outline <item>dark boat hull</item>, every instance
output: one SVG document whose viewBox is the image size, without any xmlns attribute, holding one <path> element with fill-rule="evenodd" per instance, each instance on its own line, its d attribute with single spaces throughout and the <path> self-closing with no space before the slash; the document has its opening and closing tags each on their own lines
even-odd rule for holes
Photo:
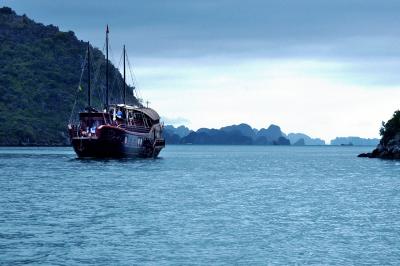
<svg viewBox="0 0 400 266">
<path fill-rule="evenodd" d="M 79 158 L 122 158 L 126 157 L 135 158 L 153 158 L 157 157 L 161 150 L 165 145 L 163 139 L 152 139 L 147 136 L 147 134 L 143 134 L 130 132 L 123 129 L 110 126 L 106 126 L 98 130 L 96 135 L 88 137 L 75 137 L 71 139 L 72 145 L 76 153 Z"/>
</svg>

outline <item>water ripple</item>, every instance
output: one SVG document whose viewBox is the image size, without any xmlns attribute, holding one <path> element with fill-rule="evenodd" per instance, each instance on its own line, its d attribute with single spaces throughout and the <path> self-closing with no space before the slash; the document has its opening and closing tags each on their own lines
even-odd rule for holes
<svg viewBox="0 0 400 266">
<path fill-rule="evenodd" d="M 400 264 L 400 163 L 393 161 L 372 160 L 357 158 L 357 154 L 369 150 L 355 147 L 280 147 L 219 146 L 168 146 L 157 160 L 78 160 L 70 148 L 0 148 L 0 264 L 98 264 L 102 265 L 163 264 L 370 264 L 378 265 Z"/>
</svg>

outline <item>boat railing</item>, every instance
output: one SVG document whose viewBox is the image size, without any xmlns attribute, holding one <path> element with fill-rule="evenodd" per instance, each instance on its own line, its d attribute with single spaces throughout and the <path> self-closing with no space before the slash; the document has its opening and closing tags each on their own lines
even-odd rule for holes
<svg viewBox="0 0 400 266">
<path fill-rule="evenodd" d="M 68 125 L 68 126 L 70 137 L 79 137 L 79 129 L 80 129 L 79 125 L 71 124 Z"/>
<path fill-rule="evenodd" d="M 75 125 L 71 124 L 73 125 L 68 125 L 69 133 L 71 138 L 78 137 L 95 137 L 96 135 L 97 128 L 92 129 L 84 130 L 82 128 L 79 124 Z"/>
<path fill-rule="evenodd" d="M 150 128 L 144 126 L 140 126 L 128 125 L 127 127 L 126 125 L 126 130 L 131 131 L 133 131 L 143 133 L 148 133 L 150 132 Z"/>
</svg>

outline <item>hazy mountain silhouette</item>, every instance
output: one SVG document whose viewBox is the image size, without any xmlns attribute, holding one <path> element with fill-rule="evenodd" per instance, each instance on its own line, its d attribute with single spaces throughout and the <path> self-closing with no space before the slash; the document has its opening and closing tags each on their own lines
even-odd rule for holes
<svg viewBox="0 0 400 266">
<path fill-rule="evenodd" d="M 304 145 L 325 145 L 325 141 L 321 139 L 317 138 L 312 138 L 305 134 L 301 133 L 291 133 L 287 135 L 287 137 L 290 141 L 293 144 L 297 143 L 299 140 L 303 139 Z M 299 142 L 298 144 L 300 144 Z"/>
<path fill-rule="evenodd" d="M 174 144 L 187 144 L 210 145 L 290 145 L 290 141 L 285 136 L 279 127 L 280 126 L 272 125 L 265 129 L 256 130 L 247 124 L 242 123 L 238 125 L 232 125 L 216 129 L 201 128 L 196 131 L 189 131 L 189 129 L 184 127 L 184 131 L 181 127 L 165 126 L 164 130 L 164 134 L 167 143 Z M 181 128 L 181 132 L 189 133 L 186 135 L 179 139 L 178 129 Z"/>
<path fill-rule="evenodd" d="M 365 146 L 374 146 L 378 145 L 380 140 L 376 138 L 372 139 L 368 139 L 357 137 L 338 137 L 332 140 L 331 141 L 331 145 L 346 145 Z"/>
</svg>

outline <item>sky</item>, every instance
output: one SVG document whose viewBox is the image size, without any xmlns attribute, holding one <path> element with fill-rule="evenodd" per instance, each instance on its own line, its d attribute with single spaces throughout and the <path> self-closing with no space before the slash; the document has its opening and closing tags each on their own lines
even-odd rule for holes
<svg viewBox="0 0 400 266">
<path fill-rule="evenodd" d="M 389 119 L 395 110 L 400 109 L 400 0 L 250 0 L 246 1 L 232 0 L 197 1 L 179 0 L 158 1 L 52 0 L 0 0 L 0 5 L 10 6 L 19 14 L 24 14 L 38 22 L 55 25 L 64 31 L 73 30 L 77 37 L 100 48 L 104 46 L 105 25 L 109 24 L 113 59 L 119 59 L 123 43 L 127 47 L 129 59 L 133 66 L 136 85 L 142 97 L 150 102 L 149 106 L 157 110 L 167 124 L 185 124 L 194 130 L 203 127 L 216 128 L 233 124 L 246 123 L 256 128 L 266 127 L 271 124 L 278 124 L 285 133 L 300 132 L 329 141 L 337 136 L 379 137 L 381 121 Z"/>
</svg>

